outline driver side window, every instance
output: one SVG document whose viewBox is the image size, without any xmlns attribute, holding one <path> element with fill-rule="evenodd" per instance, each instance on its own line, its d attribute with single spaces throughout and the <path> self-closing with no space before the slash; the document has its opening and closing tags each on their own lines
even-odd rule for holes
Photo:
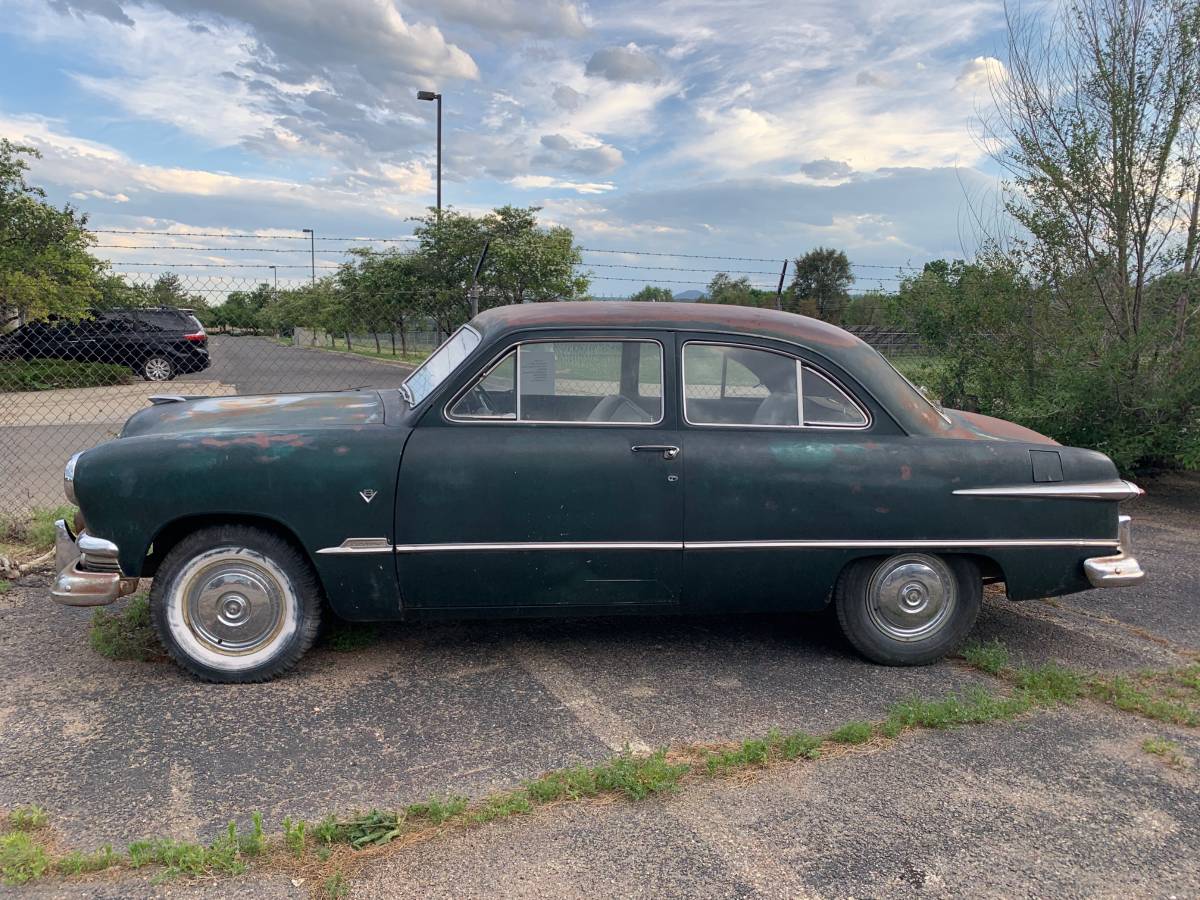
<svg viewBox="0 0 1200 900">
<path fill-rule="evenodd" d="M 649 425 L 663 420 L 663 350 L 659 342 L 647 340 L 562 340 L 525 342 L 493 364 L 448 410 L 450 419 L 503 420 L 550 424 L 557 423 Z"/>
</svg>

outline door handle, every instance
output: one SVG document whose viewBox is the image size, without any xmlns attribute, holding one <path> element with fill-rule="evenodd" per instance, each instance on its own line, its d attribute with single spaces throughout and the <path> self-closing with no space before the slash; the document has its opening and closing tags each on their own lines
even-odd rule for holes
<svg viewBox="0 0 1200 900">
<path fill-rule="evenodd" d="M 681 451 L 680 447 L 672 445 L 635 445 L 630 448 L 632 452 L 654 451 L 661 452 L 664 459 L 669 460 L 675 459 Z"/>
</svg>

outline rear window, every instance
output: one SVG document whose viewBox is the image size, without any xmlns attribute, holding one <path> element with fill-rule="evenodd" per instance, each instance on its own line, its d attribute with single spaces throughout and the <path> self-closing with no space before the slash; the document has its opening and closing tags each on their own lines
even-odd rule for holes
<svg viewBox="0 0 1200 900">
<path fill-rule="evenodd" d="M 138 319 L 143 326 L 149 330 L 166 331 L 181 331 L 198 329 L 199 323 L 189 314 L 175 310 L 139 310 L 136 314 Z"/>
</svg>

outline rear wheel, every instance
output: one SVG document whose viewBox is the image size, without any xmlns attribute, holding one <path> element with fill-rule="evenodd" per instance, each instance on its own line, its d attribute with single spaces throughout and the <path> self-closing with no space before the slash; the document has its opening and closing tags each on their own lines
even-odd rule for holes
<svg viewBox="0 0 1200 900">
<path fill-rule="evenodd" d="M 165 557 L 154 580 L 150 598 L 153 624 L 167 652 L 180 666 L 203 680 L 218 682 L 262 682 L 291 670 L 312 644 L 320 627 L 322 605 L 319 584 L 306 558 L 289 543 L 272 533 L 248 526 L 224 526 L 197 531 L 180 542 Z"/>
<path fill-rule="evenodd" d="M 146 381 L 168 381 L 173 379 L 176 373 L 172 362 L 166 357 L 159 355 L 154 355 L 143 361 L 139 372 Z"/>
<path fill-rule="evenodd" d="M 933 663 L 957 649 L 973 627 L 981 606 L 982 584 L 978 569 L 971 560 L 918 553 L 904 553 L 882 559 L 856 561 L 843 572 L 835 591 L 835 606 L 844 633 L 859 652 L 872 661 L 887 665 L 923 665 Z"/>
</svg>

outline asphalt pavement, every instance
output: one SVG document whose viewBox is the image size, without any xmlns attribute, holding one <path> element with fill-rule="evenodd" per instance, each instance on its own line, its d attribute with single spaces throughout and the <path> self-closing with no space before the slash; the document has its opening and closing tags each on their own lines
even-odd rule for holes
<svg viewBox="0 0 1200 900">
<path fill-rule="evenodd" d="M 87 645 L 88 611 L 56 607 L 45 598 L 45 578 L 30 578 L 0 600 L 0 808 L 35 802 L 49 809 L 62 844 L 88 848 L 154 834 L 211 840 L 232 818 L 246 823 L 255 810 L 275 829 L 281 819 L 397 806 L 436 795 L 480 796 L 566 765 L 599 762 L 618 750 L 756 737 L 775 726 L 819 733 L 851 720 L 882 718 L 889 705 L 910 695 L 936 696 L 989 679 L 954 660 L 920 669 L 878 668 L 855 657 L 828 616 L 614 619 L 385 626 L 371 646 L 345 654 L 320 646 L 286 679 L 253 687 L 200 685 L 167 663 L 115 663 L 99 657 Z M 455 833 L 383 856 L 356 873 L 350 896 L 403 897 L 1195 896 L 1200 893 L 1200 736 L 1085 702 L 1000 724 L 907 735 L 891 746 L 866 748 L 749 777 L 694 784 L 661 801 L 553 806 L 530 816 Z M 1177 477 L 1133 509 L 1138 555 L 1151 573 L 1145 586 L 1017 604 L 989 592 L 975 637 L 1003 639 L 1021 662 L 1057 661 L 1084 669 L 1129 671 L 1182 665 L 1200 651 L 1196 606 L 1198 479 Z M 306 896 L 309 887 L 267 875 L 208 884 L 154 885 L 144 879 L 44 886 L 36 896 Z M 1140 749 L 1147 736 L 1171 737 L 1189 762 L 1173 768 Z"/>
</svg>

